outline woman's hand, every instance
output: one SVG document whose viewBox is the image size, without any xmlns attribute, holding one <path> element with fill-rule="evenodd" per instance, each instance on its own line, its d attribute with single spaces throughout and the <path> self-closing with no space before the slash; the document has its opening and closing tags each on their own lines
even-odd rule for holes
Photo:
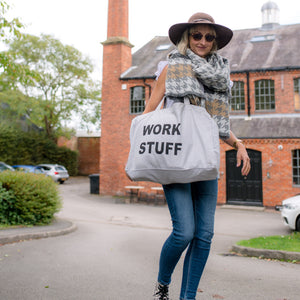
<svg viewBox="0 0 300 300">
<path fill-rule="evenodd" d="M 237 167 L 240 167 L 242 162 L 243 162 L 243 166 L 241 172 L 242 176 L 247 176 L 249 173 L 251 168 L 250 159 L 247 152 L 246 148 L 243 144 L 241 140 L 237 139 L 233 132 L 231 130 L 230 133 L 230 137 L 226 140 L 223 141 L 237 150 Z"/>
<path fill-rule="evenodd" d="M 237 152 L 237 167 L 240 167 L 242 162 L 243 162 L 243 165 L 241 171 L 242 176 L 247 176 L 249 173 L 251 168 L 250 159 L 248 155 L 247 151 L 244 145 L 240 142 L 238 142 L 237 144 L 236 142 Z"/>
</svg>

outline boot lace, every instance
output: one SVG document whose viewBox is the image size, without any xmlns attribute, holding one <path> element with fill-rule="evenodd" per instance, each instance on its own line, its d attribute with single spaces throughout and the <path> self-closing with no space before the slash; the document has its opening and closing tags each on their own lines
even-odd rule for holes
<svg viewBox="0 0 300 300">
<path fill-rule="evenodd" d="M 158 283 L 156 287 L 156 289 L 154 295 L 154 300 L 169 300 L 168 291 L 168 285 L 163 285 L 159 283 Z"/>
</svg>

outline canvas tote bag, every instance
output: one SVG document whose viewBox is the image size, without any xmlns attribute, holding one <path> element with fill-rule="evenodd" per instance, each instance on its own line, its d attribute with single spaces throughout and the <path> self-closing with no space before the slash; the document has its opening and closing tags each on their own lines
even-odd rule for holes
<svg viewBox="0 0 300 300">
<path fill-rule="evenodd" d="M 215 122 L 203 107 L 192 105 L 185 98 L 184 103 L 176 102 L 170 107 L 153 111 L 136 117 L 132 120 L 130 132 L 130 151 L 125 170 L 128 176 L 134 181 L 147 181 L 156 182 L 161 184 L 182 183 L 216 179 L 217 178 L 220 161 L 219 138 L 218 128 Z"/>
</svg>

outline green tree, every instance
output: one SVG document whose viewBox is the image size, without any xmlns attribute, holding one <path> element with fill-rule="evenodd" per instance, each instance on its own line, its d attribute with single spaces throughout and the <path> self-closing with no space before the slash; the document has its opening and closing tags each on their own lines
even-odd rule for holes
<svg viewBox="0 0 300 300">
<path fill-rule="evenodd" d="M 10 8 L 8 4 L 4 1 L 0 1 L 0 33 L 1 41 L 8 41 L 12 39 L 14 37 L 19 35 L 20 33 L 19 29 L 20 30 L 23 26 L 17 18 L 16 18 L 12 20 L 6 20 L 5 15 L 9 9 Z"/>
<path fill-rule="evenodd" d="M 4 52 L 0 52 L 0 109 L 0 121 L 1 119 L 1 115 L 5 115 L 5 122 L 15 126 L 16 120 L 16 112 L 9 109 L 8 101 L 12 98 L 24 98 L 23 94 L 15 89 L 14 88 L 17 82 L 21 82 L 26 83 L 32 80 L 32 79 L 36 74 L 29 69 L 28 66 L 16 63 L 14 53 Z M 20 30 L 24 27 L 22 23 L 16 18 L 9 20 L 6 17 L 7 12 L 9 11 L 10 7 L 6 2 L 0 0 L 0 42 L 2 47 L 13 41 L 21 36 Z M 18 109 L 23 113 L 24 109 L 21 107 Z"/>
<path fill-rule="evenodd" d="M 16 112 L 19 116 L 26 115 L 29 121 L 44 129 L 49 138 L 55 138 L 64 128 L 64 121 L 71 120 L 74 113 L 81 116 L 81 124 L 83 125 L 90 122 L 94 124 L 100 121 L 100 97 L 101 93 L 100 82 L 91 79 L 91 75 L 93 71 L 93 66 L 88 58 L 83 56 L 80 51 L 69 45 L 64 45 L 57 39 L 50 35 L 43 34 L 39 37 L 27 34 L 22 34 L 19 38 L 14 40 L 9 43 L 9 49 L 3 54 L 14 58 L 14 64 L 20 67 L 18 69 L 27 68 L 30 70 L 26 75 L 26 80 L 22 80 L 18 81 L 14 76 L 5 72 L 1 75 L 6 75 L 6 80 L 11 88 L 3 92 L 1 96 L 3 102 L 7 103 L 12 111 Z"/>
<path fill-rule="evenodd" d="M 0 52 L 0 68 L 1 72 L 0 77 L 0 91 L 10 88 L 8 78 L 12 79 L 17 79 L 19 81 L 27 81 L 33 75 L 30 71 L 27 66 L 21 65 L 15 63 L 15 59 L 12 53 Z M 20 30 L 23 26 L 20 21 L 16 18 L 8 20 L 5 16 L 9 9 L 9 5 L 4 1 L 0 1 L 0 42 L 4 47 L 4 45 L 21 36 Z M 7 75 L 3 76 L 4 72 Z M 12 80 L 10 80 L 10 82 L 15 82 Z"/>
</svg>

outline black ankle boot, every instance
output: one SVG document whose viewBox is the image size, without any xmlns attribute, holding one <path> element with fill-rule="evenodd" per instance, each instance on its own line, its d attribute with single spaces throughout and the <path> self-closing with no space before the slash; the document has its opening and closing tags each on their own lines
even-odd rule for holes
<svg viewBox="0 0 300 300">
<path fill-rule="evenodd" d="M 152 300 L 169 300 L 169 291 L 168 293 L 169 286 L 167 285 L 163 285 L 157 282 L 154 294 L 154 299 Z"/>
</svg>

